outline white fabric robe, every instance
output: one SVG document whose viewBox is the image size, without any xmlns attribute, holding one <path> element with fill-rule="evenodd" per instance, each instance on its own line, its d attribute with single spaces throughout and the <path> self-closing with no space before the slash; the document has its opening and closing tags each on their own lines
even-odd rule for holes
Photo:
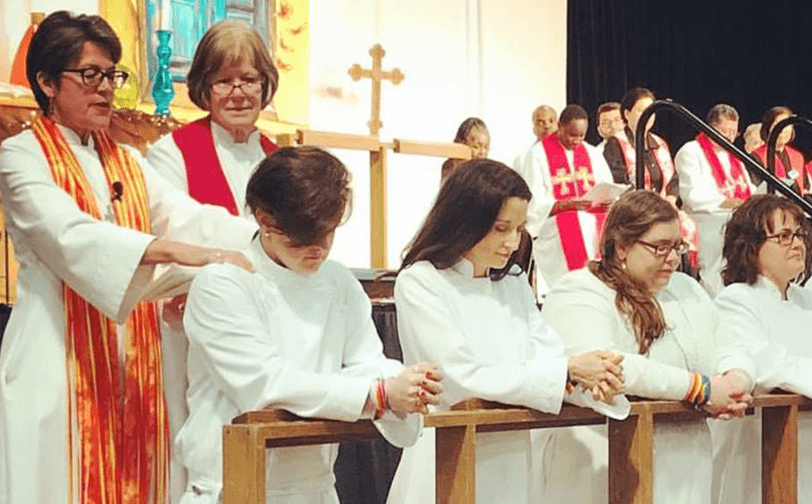
<svg viewBox="0 0 812 504">
<path fill-rule="evenodd" d="M 666 333 L 651 344 L 649 357 L 640 355 L 631 327 L 615 306 L 615 292 L 585 268 L 568 273 L 548 294 L 542 312 L 552 327 L 562 335 L 566 353 L 571 355 L 599 349 L 609 350 L 623 354 L 624 392 L 642 397 L 681 400 L 689 389 L 692 373 L 713 374 L 720 370 L 740 368 L 752 375 L 752 364 L 748 358 L 730 346 L 728 338 L 718 330 L 718 315 L 708 296 L 692 278 L 676 272 L 666 287 L 657 294 L 667 325 Z M 607 503 L 607 484 L 608 447 L 606 425 L 538 431 L 544 442 L 542 472 L 539 484 L 551 502 Z M 654 503 L 692 504 L 709 502 L 711 493 L 711 458 L 710 433 L 704 419 L 680 424 L 655 423 Z"/>
<path fill-rule="evenodd" d="M 679 174 L 679 193 L 684 205 L 684 209 L 697 222 L 699 237 L 699 266 L 702 285 L 712 297 L 718 294 L 724 286 L 721 277 L 721 272 L 723 265 L 722 250 L 724 239 L 724 228 L 732 213 L 732 209 L 719 207 L 727 198 L 719 188 L 713 175 L 712 168 L 698 142 L 694 140 L 686 143 L 677 153 L 675 160 L 675 166 Z M 722 151 L 717 154 L 726 177 L 730 180 L 730 160 L 727 151 Z M 745 179 L 752 193 L 756 191 L 746 169 L 742 167 Z"/>
<path fill-rule="evenodd" d="M 119 323 L 124 323 L 152 277 L 155 268 L 138 266 L 144 251 L 156 235 L 185 241 L 216 244 L 241 249 L 247 244 L 255 228 L 236 219 L 220 208 L 200 205 L 170 186 L 134 153 L 142 168 L 146 184 L 153 236 L 118 226 L 112 222 L 109 186 L 91 139 L 89 145 L 82 145 L 77 135 L 67 128 L 60 128 L 90 183 L 104 219 L 99 221 L 80 211 L 72 198 L 55 184 L 40 145 L 30 130 L 5 140 L 0 149 L 0 187 L 6 221 L 19 263 L 17 298 L 0 351 L 0 504 L 63 504 L 68 502 L 67 444 L 65 323 L 62 287 L 64 281 L 104 314 Z M 121 343 L 124 332 L 120 326 L 119 339 Z"/>
<path fill-rule="evenodd" d="M 374 378 L 397 375 L 403 368 L 402 363 L 384 358 L 382 346 L 371 318 L 371 304 L 359 283 L 343 265 L 327 260 L 313 276 L 296 273 L 271 261 L 256 238 L 246 253 L 257 269 L 254 274 L 224 263 L 204 267 L 191 286 L 184 321 L 189 340 L 189 417 L 177 437 L 176 450 L 188 470 L 189 482 L 180 504 L 214 504 L 221 501 L 222 479 L 222 427 L 239 414 L 271 406 L 303 416 L 358 421 Z M 332 466 L 337 454 L 337 444 L 270 449 L 268 453 L 268 502 L 289 504 L 338 503 Z M 421 424 L 421 416 L 412 414 L 401 420 L 389 413 L 375 423 L 383 435 L 398 447 L 415 443 Z"/>
<path fill-rule="evenodd" d="M 395 287 L 395 299 L 398 317 L 398 329 L 405 364 L 426 361 L 437 363 L 444 375 L 442 402 L 437 409 L 443 412 L 457 402 L 473 397 L 528 407 L 557 414 L 564 398 L 567 364 L 560 338 L 542 320 L 525 276 L 508 276 L 496 283 L 488 278 L 474 278 L 472 264 L 465 259 L 453 267 L 438 271 L 427 261 L 417 262 L 399 273 Z M 477 464 L 476 487 L 477 502 L 523 503 L 534 502 L 541 497 L 533 493 L 531 482 L 538 468 L 530 431 L 477 434 L 476 460 Z M 434 429 L 427 429 L 414 447 L 404 450 L 387 501 L 392 504 L 433 502 L 435 494 L 435 478 Z M 629 403 L 620 401 L 615 408 L 589 403 L 605 413 L 621 418 L 628 414 Z"/>
<path fill-rule="evenodd" d="M 778 388 L 812 397 L 812 298 L 812 291 L 793 285 L 787 291 L 788 300 L 782 300 L 780 292 L 774 284 L 763 276 L 753 285 L 738 283 L 727 286 L 714 300 L 720 312 L 721 322 L 732 334 L 736 345 L 750 354 L 756 365 L 756 393 Z M 716 502 L 761 503 L 761 418 L 757 416 L 746 418 L 738 422 L 715 422 L 711 424 L 713 430 L 716 480 L 714 487 L 719 496 Z M 798 439 L 798 502 L 812 504 L 812 412 L 801 412 L 799 416 Z"/>
<path fill-rule="evenodd" d="M 563 250 L 555 218 L 548 215 L 557 200 L 553 193 L 553 185 L 546 154 L 542 142 L 536 142 L 519 162 L 515 163 L 514 168 L 526 181 L 533 196 L 529 204 L 526 227 L 533 240 L 533 255 L 539 275 L 537 285 L 537 295 L 539 302 L 556 281 L 569 271 Z M 598 249 L 598 239 L 595 216 L 587 212 L 577 212 L 588 259 L 595 259 Z M 612 174 L 601 152 L 596 147 L 583 143 L 589 156 L 595 182 L 613 183 Z M 574 160 L 574 150 L 565 150 L 565 157 L 572 168 Z"/>
<path fill-rule="evenodd" d="M 211 129 L 216 153 L 229 188 L 241 217 L 253 222 L 253 217 L 246 205 L 245 198 L 247 183 L 256 167 L 266 156 L 261 144 L 259 131 L 252 132 L 245 143 L 236 143 L 228 132 L 216 123 L 211 121 Z M 186 392 L 188 387 L 186 363 L 188 341 L 186 335 L 181 331 L 173 331 L 163 320 L 161 324 L 164 373 L 166 380 L 166 393 L 171 437 L 173 440 L 188 416 L 188 408 L 186 402 Z M 172 185 L 179 190 L 188 193 L 188 181 L 185 162 L 182 154 L 171 134 L 167 134 L 157 141 L 147 152 L 147 159 L 156 170 Z M 170 483 L 172 500 L 177 501 L 186 488 L 186 475 L 182 463 L 173 457 Z"/>
</svg>

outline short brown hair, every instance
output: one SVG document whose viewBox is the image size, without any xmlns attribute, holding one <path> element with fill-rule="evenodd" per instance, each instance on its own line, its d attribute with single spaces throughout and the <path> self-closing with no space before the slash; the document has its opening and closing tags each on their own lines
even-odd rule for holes
<svg viewBox="0 0 812 504">
<path fill-rule="evenodd" d="M 769 233 L 773 234 L 773 215 L 778 211 L 794 217 L 800 226 L 807 231 L 806 245 L 807 251 L 812 251 L 809 234 L 810 226 L 800 207 L 785 197 L 769 194 L 752 196 L 734 211 L 730 220 L 726 226 L 724 236 L 723 257 L 726 263 L 722 271 L 722 278 L 725 285 L 736 283 L 745 283 L 751 286 L 756 282 L 759 274 L 759 252 Z M 807 252 L 806 258 L 805 277 L 809 274 L 811 257 Z"/>
<path fill-rule="evenodd" d="M 278 87 L 279 74 L 260 35 L 242 21 L 227 19 L 212 26 L 204 35 L 197 47 L 187 78 L 189 98 L 201 109 L 207 110 L 210 104 L 211 78 L 222 68 L 245 61 L 252 64 L 261 75 L 262 85 L 262 108 L 266 107 L 271 101 Z"/>
<path fill-rule="evenodd" d="M 75 15 L 65 10 L 55 12 L 46 17 L 39 26 L 33 37 L 26 56 L 26 75 L 38 105 L 46 116 L 50 114 L 50 101 L 37 81 L 37 75 L 41 73 L 44 78 L 58 87 L 61 82 L 61 75 L 64 70 L 78 61 L 81 56 L 85 42 L 93 42 L 106 51 L 113 63 L 118 63 L 121 57 L 121 44 L 115 32 L 104 19 L 96 15 Z"/>
<path fill-rule="evenodd" d="M 767 110 L 762 117 L 761 126 L 759 131 L 761 139 L 766 143 L 770 135 L 773 123 L 778 116 L 785 114 L 790 116 L 794 115 L 792 111 L 788 106 L 774 106 Z M 794 131 L 793 133 L 793 139 L 794 137 Z"/>
<path fill-rule="evenodd" d="M 280 148 L 262 161 L 251 176 L 246 188 L 246 203 L 254 214 L 258 208 L 268 212 L 274 220 L 274 225 L 297 244 L 306 245 L 317 243 L 336 228 L 349 213 L 351 194 L 349 172 L 342 162 L 330 153 L 315 147 L 304 146 Z"/>
<path fill-rule="evenodd" d="M 621 104 L 617 102 L 607 102 L 600 105 L 597 110 L 596 114 L 596 118 L 597 122 L 600 122 L 600 116 L 604 113 L 615 110 L 620 110 Z"/>
<path fill-rule="evenodd" d="M 709 111 L 706 117 L 706 122 L 711 125 L 718 125 L 722 119 L 733 121 L 739 121 L 739 115 L 735 108 L 727 104 L 721 103 L 713 106 Z"/>
<path fill-rule="evenodd" d="M 632 327 L 638 346 L 639 353 L 645 355 L 653 342 L 664 334 L 666 325 L 662 311 L 655 297 L 651 295 L 647 288 L 629 276 L 617 253 L 618 246 L 631 246 L 652 228 L 655 224 L 671 222 L 679 218 L 677 210 L 669 203 L 657 194 L 644 188 L 624 194 L 612 205 L 602 230 L 600 249 L 602 257 L 600 261 L 591 261 L 588 266 L 591 272 L 616 292 L 615 304 L 619 312 L 627 318 Z"/>
</svg>

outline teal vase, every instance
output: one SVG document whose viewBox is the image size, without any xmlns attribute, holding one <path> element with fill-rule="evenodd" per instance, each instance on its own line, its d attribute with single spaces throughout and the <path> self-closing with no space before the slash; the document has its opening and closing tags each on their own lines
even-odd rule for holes
<svg viewBox="0 0 812 504">
<path fill-rule="evenodd" d="M 169 69 L 169 65 L 172 52 L 170 45 L 171 32 L 167 30 L 157 30 L 158 45 L 156 52 L 158 60 L 157 71 L 154 80 L 152 91 L 152 96 L 156 106 L 155 111 L 155 115 L 163 117 L 170 117 L 169 106 L 175 94 L 172 80 Z"/>
</svg>

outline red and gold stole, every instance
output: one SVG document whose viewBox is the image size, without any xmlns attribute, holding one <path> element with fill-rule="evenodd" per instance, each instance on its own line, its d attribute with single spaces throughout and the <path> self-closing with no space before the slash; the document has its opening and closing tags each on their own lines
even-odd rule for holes
<svg viewBox="0 0 812 504">
<path fill-rule="evenodd" d="M 156 305 L 150 301 L 138 304 L 126 323 L 126 350 L 122 385 L 116 325 L 63 282 L 66 328 L 66 356 L 68 364 L 68 439 L 70 495 L 77 493 L 81 504 L 161 504 L 167 501 L 168 459 L 168 425 L 163 386 L 161 344 Z M 106 133 L 93 133 L 93 140 L 109 184 L 120 180 L 125 190 L 112 206 L 117 225 L 150 233 L 149 210 L 145 182 L 140 168 L 127 152 L 117 146 Z M 34 122 L 32 129 L 44 152 L 56 184 L 72 196 L 81 210 L 101 220 L 99 208 L 87 179 L 72 150 L 55 124 L 48 118 L 41 117 Z M 73 488 L 73 474 L 78 474 L 78 488 Z"/>
<path fill-rule="evenodd" d="M 675 168 L 673 164 L 667 144 L 663 139 L 651 133 L 647 135 L 654 139 L 656 146 L 653 152 L 654 157 L 662 173 L 663 183 L 659 194 L 665 198 L 667 185 L 675 173 Z M 628 139 L 625 131 L 620 131 L 615 137 L 618 141 L 621 147 L 626 163 L 627 172 L 630 183 L 635 184 L 636 176 L 636 159 L 635 150 Z M 651 176 L 649 168 L 646 167 L 644 178 L 645 187 L 651 189 Z"/>
<path fill-rule="evenodd" d="M 588 153 L 583 145 L 578 145 L 574 150 L 574 170 L 570 166 L 566 156 L 564 148 L 557 135 L 551 134 L 544 138 L 542 142 L 548 162 L 549 169 L 553 186 L 553 195 L 557 201 L 561 201 L 580 198 L 585 194 L 595 185 L 591 162 Z M 569 270 L 577 269 L 586 265 L 588 258 L 577 211 L 564 211 L 555 215 L 557 229 L 560 237 L 561 245 Z M 605 219 L 605 212 L 589 211 L 595 214 L 598 237 Z"/>
<path fill-rule="evenodd" d="M 188 191 L 190 196 L 199 202 L 225 207 L 232 215 L 239 216 L 239 211 L 227 181 L 217 154 L 211 129 L 211 116 L 206 116 L 172 132 L 173 138 L 183 156 L 186 168 Z M 260 133 L 260 142 L 263 150 L 267 156 L 279 148 L 264 135 Z"/>
<path fill-rule="evenodd" d="M 798 151 L 786 144 L 785 148 L 789 161 L 790 166 L 786 168 L 777 153 L 775 156 L 775 174 L 777 178 L 788 178 L 788 173 L 794 170 L 796 173 L 795 181 L 802 192 L 804 191 L 807 185 L 805 182 L 806 177 L 804 169 L 804 164 L 803 155 Z M 751 155 L 756 156 L 763 166 L 767 167 L 766 159 L 767 149 L 766 144 L 754 150 Z"/>
<path fill-rule="evenodd" d="M 732 153 L 728 153 L 730 164 L 730 177 L 728 178 L 725 173 L 717 154 L 709 137 L 705 133 L 700 133 L 696 139 L 711 167 L 711 172 L 718 187 L 727 198 L 734 198 L 745 200 L 751 196 L 750 188 L 744 173 L 742 164 Z"/>
</svg>

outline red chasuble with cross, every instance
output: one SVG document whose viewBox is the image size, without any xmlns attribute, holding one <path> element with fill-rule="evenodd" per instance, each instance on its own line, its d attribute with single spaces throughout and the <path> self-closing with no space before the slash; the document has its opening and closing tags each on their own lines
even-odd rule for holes
<svg viewBox="0 0 812 504">
<path fill-rule="evenodd" d="M 211 130 L 210 115 L 172 132 L 173 138 L 184 159 L 187 174 L 188 194 L 200 203 L 210 204 L 225 207 L 232 215 L 239 216 L 239 211 L 238 207 L 227 181 L 217 154 Z M 263 150 L 267 156 L 279 148 L 264 135 L 260 135 L 260 142 Z"/>
<path fill-rule="evenodd" d="M 718 187 L 727 198 L 734 198 L 742 200 L 746 200 L 752 195 L 741 163 L 732 153 L 728 153 L 730 164 L 730 177 L 726 175 L 716 152 L 713 148 L 713 144 L 707 135 L 700 133 L 697 137 L 697 141 L 702 150 L 705 157 L 711 167 L 711 172 Z"/>
<path fill-rule="evenodd" d="M 582 198 L 594 185 L 594 177 L 590 159 L 586 148 L 582 145 L 578 145 L 574 150 L 573 168 L 569 163 L 564 148 L 556 134 L 545 137 L 542 142 L 548 162 L 552 183 L 552 191 L 556 201 L 562 201 Z M 589 258 L 587 252 L 577 211 L 564 211 L 555 215 L 556 224 L 560 239 L 561 245 L 569 270 L 577 269 L 585 266 Z M 605 217 L 605 212 L 591 211 L 596 217 L 597 236 L 599 236 Z"/>
</svg>

